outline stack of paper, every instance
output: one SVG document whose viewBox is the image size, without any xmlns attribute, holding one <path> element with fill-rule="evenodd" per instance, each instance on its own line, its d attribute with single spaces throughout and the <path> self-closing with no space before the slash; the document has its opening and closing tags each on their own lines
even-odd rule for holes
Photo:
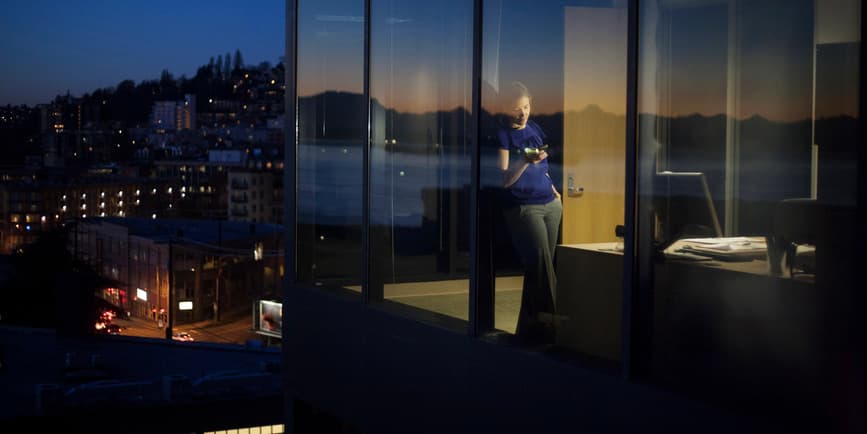
<svg viewBox="0 0 867 434">
<path fill-rule="evenodd" d="M 767 245 L 764 237 L 728 237 L 726 238 L 695 238 L 679 240 L 676 244 L 678 249 L 689 252 L 724 258 L 728 257 L 733 259 L 740 258 L 756 258 L 765 256 L 767 252 Z"/>
</svg>

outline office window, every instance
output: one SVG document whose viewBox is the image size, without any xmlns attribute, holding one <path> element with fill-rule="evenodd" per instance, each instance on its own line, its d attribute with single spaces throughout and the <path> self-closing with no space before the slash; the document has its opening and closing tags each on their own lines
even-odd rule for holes
<svg viewBox="0 0 867 434">
<path fill-rule="evenodd" d="M 626 73 L 626 2 L 575 1 L 532 3 L 508 0 L 485 3 L 482 58 L 481 181 L 481 240 L 490 244 L 494 268 L 494 328 L 515 335 L 522 344 L 555 344 L 614 364 L 620 359 L 623 244 L 616 238 L 616 226 L 624 224 Z"/>
<path fill-rule="evenodd" d="M 298 61 L 297 78 L 298 100 L 297 235 L 298 276 L 301 282 L 319 286 L 334 287 L 352 286 L 360 291 L 361 267 L 361 230 L 363 170 L 363 151 L 367 135 L 367 124 L 363 84 L 364 62 L 364 1 L 329 0 L 325 1 L 301 0 L 298 7 Z"/>
<path fill-rule="evenodd" d="M 852 341 L 863 346 L 863 327 L 854 321 L 864 304 L 855 307 L 855 248 L 850 241 L 855 234 L 858 110 L 861 1 L 805 0 L 707 1 L 645 1 L 640 8 L 638 99 L 638 237 L 640 296 L 634 347 L 646 364 L 642 369 L 654 381 L 766 413 L 800 414 L 823 426 L 841 402 L 834 397 L 846 395 Z"/>
<path fill-rule="evenodd" d="M 371 266 L 370 292 L 372 300 L 385 299 L 426 317 L 465 327 L 452 319 L 466 320 L 468 316 L 468 293 L 469 175 L 471 160 L 470 122 L 472 55 L 472 2 L 452 0 L 434 2 L 386 0 L 372 3 L 371 19 L 370 98 L 371 137 L 370 152 L 370 214 Z"/>
</svg>

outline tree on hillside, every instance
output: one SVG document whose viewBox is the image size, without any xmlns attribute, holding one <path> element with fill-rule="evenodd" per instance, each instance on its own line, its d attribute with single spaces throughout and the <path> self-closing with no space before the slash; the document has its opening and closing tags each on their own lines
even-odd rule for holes
<svg viewBox="0 0 867 434">
<path fill-rule="evenodd" d="M 161 98 L 168 100 L 172 100 L 178 98 L 178 93 L 177 84 L 173 76 L 168 70 L 164 69 L 161 74 L 160 83 L 159 81 L 160 90 L 160 94 Z"/>
<path fill-rule="evenodd" d="M 224 58 L 223 73 L 223 78 L 227 78 L 231 76 L 231 57 L 229 52 L 227 52 Z"/>
<path fill-rule="evenodd" d="M 239 49 L 236 49 L 234 56 L 234 66 L 232 70 L 237 71 L 243 68 L 243 62 L 241 53 Z"/>
<path fill-rule="evenodd" d="M 136 106 L 140 104 L 136 94 L 136 84 L 131 80 L 124 80 L 118 84 L 111 99 L 110 109 L 115 119 L 130 122 L 135 121 L 137 113 L 135 113 Z"/>
<path fill-rule="evenodd" d="M 216 77 L 222 76 L 222 71 L 223 59 L 222 55 L 218 55 L 217 60 L 215 64 L 214 75 Z"/>
</svg>

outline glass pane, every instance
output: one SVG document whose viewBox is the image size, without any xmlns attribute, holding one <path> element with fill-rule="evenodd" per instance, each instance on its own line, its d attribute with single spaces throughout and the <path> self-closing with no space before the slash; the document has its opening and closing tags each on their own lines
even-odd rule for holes
<svg viewBox="0 0 867 434">
<path fill-rule="evenodd" d="M 363 164 L 363 151 L 367 136 L 366 101 L 363 94 L 364 50 L 364 2 L 360 0 L 305 0 L 298 3 L 298 59 L 297 78 L 298 100 L 297 233 L 298 281 L 320 286 L 360 288 L 361 264 L 361 231 Z"/>
<path fill-rule="evenodd" d="M 610 363 L 620 358 L 622 271 L 622 246 L 614 233 L 624 216 L 626 72 L 626 2 L 570 1 L 531 3 L 514 0 L 485 2 L 483 41 L 482 199 L 491 205 L 481 227 L 490 229 L 496 270 L 495 291 L 495 328 L 517 335 L 519 341 L 530 344 L 551 343 Z"/>
<path fill-rule="evenodd" d="M 850 371 L 849 349 L 863 344 L 863 332 L 854 327 L 854 246 L 848 241 L 854 232 L 856 196 L 860 29 L 860 1 L 786 0 L 727 1 L 711 0 L 671 1 L 641 1 L 639 44 L 639 272 L 645 284 L 641 294 L 642 335 L 635 336 L 653 380 L 770 415 L 777 411 L 826 426 L 834 396 Z"/>
<path fill-rule="evenodd" d="M 468 292 L 469 176 L 471 160 L 470 122 L 472 55 L 472 2 L 455 0 L 428 2 L 386 0 L 373 3 L 371 22 L 371 164 L 371 296 L 395 302 L 433 320 L 468 319 Z"/>
</svg>

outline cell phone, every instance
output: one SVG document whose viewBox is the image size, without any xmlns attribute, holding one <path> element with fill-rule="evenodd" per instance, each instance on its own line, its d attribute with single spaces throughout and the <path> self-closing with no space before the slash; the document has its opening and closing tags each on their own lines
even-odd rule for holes
<svg viewBox="0 0 867 434">
<path fill-rule="evenodd" d="M 527 147 L 523 149 L 524 154 L 528 155 L 533 156 L 539 155 L 542 151 L 547 149 L 549 145 L 545 144 L 540 147 L 535 148 L 533 147 Z"/>
</svg>

